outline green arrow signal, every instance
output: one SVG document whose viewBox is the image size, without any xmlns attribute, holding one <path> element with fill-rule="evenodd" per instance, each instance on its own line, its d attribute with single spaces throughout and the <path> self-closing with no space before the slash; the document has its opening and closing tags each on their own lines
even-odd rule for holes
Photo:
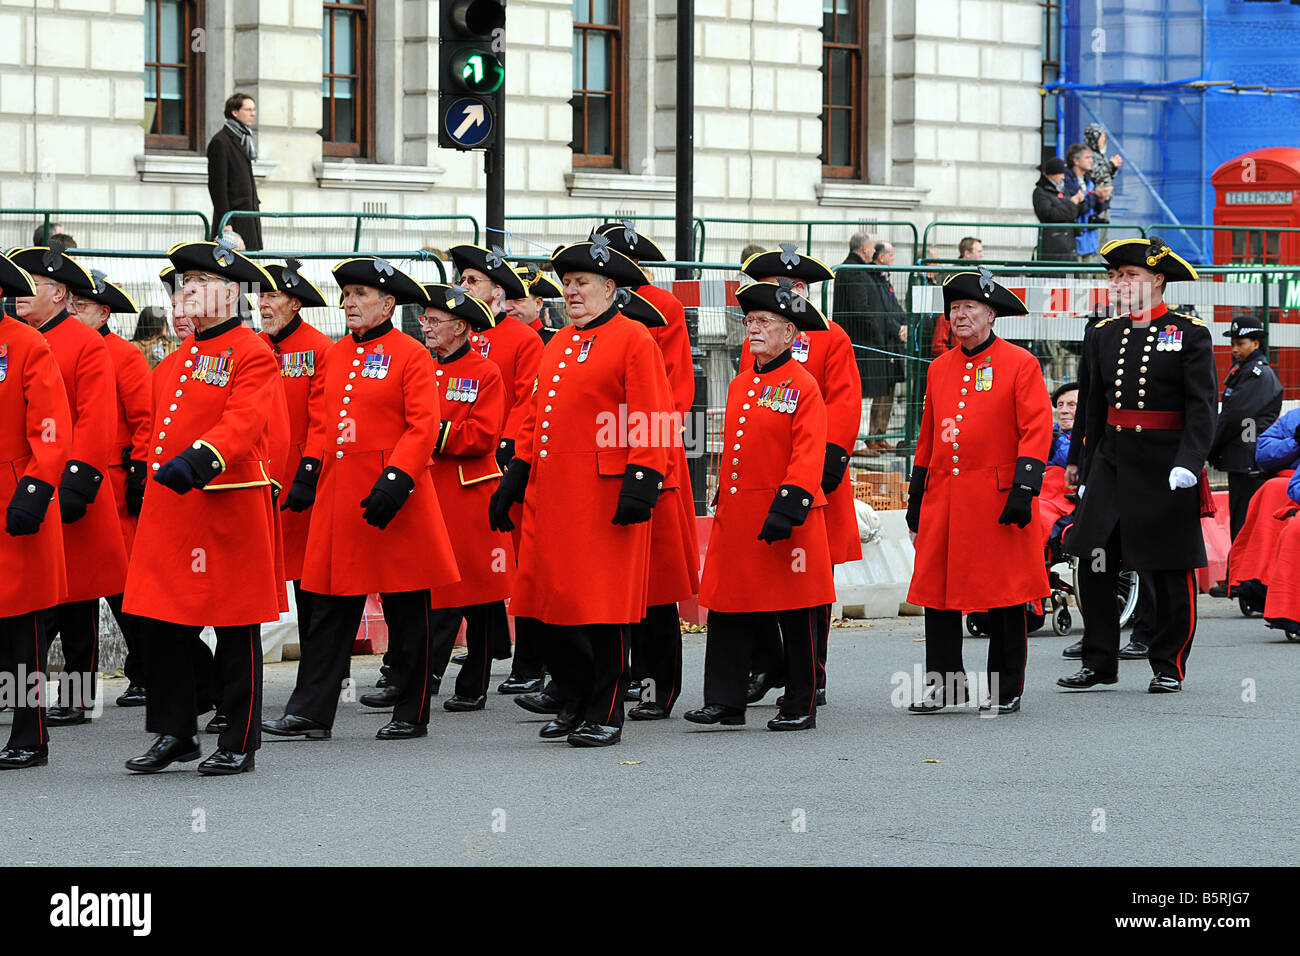
<svg viewBox="0 0 1300 956">
<path fill-rule="evenodd" d="M 476 54 L 469 58 L 462 72 L 462 77 L 470 81 L 476 86 L 482 82 L 484 73 L 483 60 L 482 55 Z"/>
</svg>

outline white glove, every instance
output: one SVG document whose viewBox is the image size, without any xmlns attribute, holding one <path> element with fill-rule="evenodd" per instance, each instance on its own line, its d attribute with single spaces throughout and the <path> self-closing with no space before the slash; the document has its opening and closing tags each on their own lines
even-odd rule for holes
<svg viewBox="0 0 1300 956">
<path fill-rule="evenodd" d="M 1086 485 L 1079 485 L 1077 491 L 1077 497 L 1081 500 L 1083 496 L 1085 491 Z"/>
<path fill-rule="evenodd" d="M 1188 470 L 1182 467 L 1176 466 L 1171 470 L 1168 478 L 1170 490 L 1192 488 L 1198 483 L 1198 477 Z"/>
</svg>

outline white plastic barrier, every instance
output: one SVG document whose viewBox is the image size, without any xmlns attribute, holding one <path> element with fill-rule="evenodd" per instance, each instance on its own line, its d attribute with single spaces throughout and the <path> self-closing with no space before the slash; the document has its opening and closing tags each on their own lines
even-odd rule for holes
<svg viewBox="0 0 1300 956">
<path fill-rule="evenodd" d="M 914 551 L 902 509 L 878 512 L 862 501 L 855 501 L 863 554 L 862 560 L 838 565 L 834 568 L 837 602 L 831 613 L 838 617 L 867 618 L 895 617 L 901 613 L 909 586 L 914 563 Z"/>
</svg>

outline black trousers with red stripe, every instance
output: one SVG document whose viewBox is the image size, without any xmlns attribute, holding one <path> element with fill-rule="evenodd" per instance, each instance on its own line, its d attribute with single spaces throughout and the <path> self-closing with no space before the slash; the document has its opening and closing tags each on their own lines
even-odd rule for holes
<svg viewBox="0 0 1300 956">
<path fill-rule="evenodd" d="M 1139 570 L 1139 578 L 1147 581 L 1154 597 L 1152 616 L 1154 627 L 1150 640 L 1148 659 L 1154 674 L 1182 680 L 1196 629 L 1196 585 L 1194 571 L 1187 569 L 1170 570 Z M 1108 677 L 1117 675 L 1120 640 L 1119 609 L 1115 597 L 1121 557 L 1119 532 L 1117 527 L 1105 547 L 1104 560 L 1079 559 L 1080 607 L 1085 622 L 1082 665 Z"/>
<path fill-rule="evenodd" d="M 989 609 L 989 634 L 986 670 L 991 695 L 995 690 L 999 703 L 1008 703 L 1023 693 L 1027 654 L 1027 623 L 1024 603 L 1010 606 Z M 965 679 L 962 651 L 963 633 L 961 611 L 926 608 L 924 617 L 926 672 L 947 687 L 960 689 Z M 978 689 L 971 686 L 970 690 L 973 694 Z"/>
<path fill-rule="evenodd" d="M 459 669 L 455 683 L 455 695 L 476 699 L 486 695 L 491 673 L 491 662 L 495 655 L 491 653 L 497 608 L 504 614 L 503 602 L 489 602 L 481 604 L 459 607 L 434 609 L 431 617 L 432 672 L 435 676 L 445 674 L 462 620 L 466 626 L 466 659 Z"/>
<path fill-rule="evenodd" d="M 779 623 L 773 618 L 760 625 L 759 630 L 755 633 L 751 666 L 751 673 L 768 673 L 775 686 L 784 686 L 785 680 L 784 653 L 782 647 L 782 633 Z M 818 607 L 820 613 L 814 622 L 817 628 L 817 690 L 823 690 L 826 686 L 826 665 L 832 605 L 822 605 Z"/>
<path fill-rule="evenodd" d="M 645 619 L 630 627 L 631 668 L 632 679 L 642 683 L 642 700 L 659 704 L 669 711 L 680 696 L 682 677 L 682 640 L 678 604 L 672 603 L 647 607 Z"/>
<path fill-rule="evenodd" d="M 48 745 L 48 731 L 44 718 L 44 708 L 49 703 L 46 699 L 47 643 L 45 633 L 44 612 L 39 611 L 0 618 L 0 671 L 12 677 L 13 698 L 5 703 L 12 705 L 13 721 L 7 747 L 39 747 Z"/>
<path fill-rule="evenodd" d="M 578 713 L 585 721 L 607 726 L 622 727 L 624 722 L 624 696 L 627 680 L 628 647 L 630 624 L 542 625 L 541 635 L 546 647 L 545 657 L 553 679 L 547 691 L 565 702 L 565 710 Z"/>
<path fill-rule="evenodd" d="M 64 603 L 44 611 L 47 644 L 52 643 L 56 636 L 61 637 L 64 660 L 64 673 L 78 678 L 68 685 L 74 690 L 68 699 L 55 701 L 51 705 L 91 708 L 94 702 L 98 673 L 99 599 Z"/>
<path fill-rule="evenodd" d="M 755 644 L 770 633 L 772 618 L 779 628 L 782 646 L 782 661 L 785 678 L 785 700 L 781 712 L 790 716 L 816 713 L 815 694 L 819 667 L 817 659 L 817 621 L 822 615 L 822 605 L 778 611 L 748 612 L 709 611 L 704 682 L 704 703 L 744 709 Z"/>
<path fill-rule="evenodd" d="M 203 679 L 196 661 L 195 647 L 203 627 L 142 618 L 142 632 L 148 648 L 146 659 L 146 729 L 153 733 L 170 735 L 188 739 L 198 734 L 196 708 L 197 686 Z M 262 650 L 259 624 L 215 627 L 217 650 L 215 658 L 221 689 L 219 711 L 229 717 L 229 726 L 218 738 L 218 748 L 247 754 L 260 748 L 263 686 Z"/>
</svg>

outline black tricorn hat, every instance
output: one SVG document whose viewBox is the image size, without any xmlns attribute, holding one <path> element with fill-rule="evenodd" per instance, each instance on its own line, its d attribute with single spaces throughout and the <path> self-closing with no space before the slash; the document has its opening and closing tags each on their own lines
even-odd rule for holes
<svg viewBox="0 0 1300 956">
<path fill-rule="evenodd" d="M 1113 268 L 1128 265 L 1141 267 L 1165 276 L 1167 282 L 1195 280 L 1199 277 L 1192 265 L 1172 251 L 1162 238 L 1156 236 L 1145 238 L 1131 238 L 1111 241 L 1101 248 L 1100 254 Z"/>
<path fill-rule="evenodd" d="M 635 288 L 647 283 L 645 275 L 634 261 L 613 248 L 607 237 L 596 234 L 590 241 L 580 242 L 558 249 L 552 257 L 552 264 L 556 274 L 562 278 L 568 272 L 585 272 L 597 274 L 613 280 L 617 285 Z"/>
<path fill-rule="evenodd" d="M 342 289 L 347 285 L 360 285 L 374 288 L 385 294 L 394 296 L 398 305 L 411 304 L 423 307 L 428 304 L 428 298 L 422 286 L 407 274 L 384 259 L 376 257 L 357 257 L 344 260 L 335 265 L 332 271 L 333 276 L 340 289 L 340 302 L 342 298 Z"/>
<path fill-rule="evenodd" d="M 121 287 L 108 281 L 104 273 L 91 269 L 90 274 L 94 286 L 88 290 L 75 289 L 74 294 L 94 302 L 108 306 L 111 313 L 138 313 L 139 307 Z"/>
<path fill-rule="evenodd" d="M 944 312 L 948 313 L 954 300 L 970 300 L 982 303 L 993 308 L 996 316 L 1018 316 L 1028 314 L 1028 309 L 1020 298 L 994 280 L 992 273 L 982 266 L 978 272 L 962 272 L 951 275 L 944 281 L 943 288 Z"/>
<path fill-rule="evenodd" d="M 300 274 L 301 262 L 294 258 L 289 258 L 283 263 L 267 263 L 263 267 L 275 283 L 273 289 L 298 299 L 304 308 L 319 307 L 328 307 L 324 295 L 310 280 Z"/>
<path fill-rule="evenodd" d="M 35 295 L 36 291 L 29 274 L 19 266 L 15 264 L 6 256 L 0 255 L 0 295 L 7 296 L 26 297 Z"/>
<path fill-rule="evenodd" d="M 174 294 L 178 289 L 179 273 L 174 265 L 166 265 L 159 273 L 159 279 L 170 294 Z"/>
<path fill-rule="evenodd" d="M 636 230 L 632 221 L 627 219 L 603 224 L 594 229 L 592 234 L 605 236 L 609 241 L 611 247 L 637 262 L 660 262 L 667 261 L 667 257 L 654 241 Z"/>
<path fill-rule="evenodd" d="M 64 247 L 54 240 L 49 247 L 20 247 L 9 251 L 8 258 L 13 264 L 24 270 L 32 277 L 43 276 L 68 287 L 70 291 L 83 292 L 93 288 L 94 284 L 88 271 L 82 266 L 64 253 Z"/>
<path fill-rule="evenodd" d="M 668 323 L 666 317 L 650 302 L 628 287 L 620 287 L 616 291 L 613 303 L 624 316 L 633 319 L 650 328 L 665 327 Z"/>
<path fill-rule="evenodd" d="M 796 243 L 782 242 L 777 250 L 756 253 L 744 261 L 741 272 L 758 282 L 779 278 L 785 278 L 811 283 L 827 280 L 833 278 L 833 272 L 826 264 L 816 258 L 798 253 Z"/>
<path fill-rule="evenodd" d="M 195 241 L 178 243 L 168 250 L 168 258 L 180 274 L 190 270 L 205 272 L 220 276 L 227 281 L 269 289 L 274 288 L 274 283 L 266 271 L 234 248 L 231 241 L 224 235 L 216 241 Z"/>
<path fill-rule="evenodd" d="M 459 273 L 470 267 L 481 272 L 502 288 L 506 299 L 523 299 L 527 293 L 521 280 L 506 260 L 504 250 L 499 247 L 490 249 L 470 244 L 460 244 L 449 248 L 448 252 Z"/>
<path fill-rule="evenodd" d="M 496 326 L 496 319 L 486 304 L 468 294 L 463 288 L 442 283 L 424 283 L 423 287 L 429 299 L 427 308 L 434 308 L 466 321 L 474 331 L 482 331 Z"/>
<path fill-rule="evenodd" d="M 564 297 L 561 286 L 546 272 L 531 266 L 517 268 L 516 271 L 525 287 L 527 296 L 536 296 L 545 299 L 555 299 Z"/>
<path fill-rule="evenodd" d="M 741 286 L 736 293 L 737 301 L 746 314 L 756 311 L 766 311 L 786 318 L 802 331 L 816 331 L 828 329 L 831 324 L 815 305 L 794 290 L 792 282 L 786 278 L 776 281 L 764 281 Z"/>
</svg>

